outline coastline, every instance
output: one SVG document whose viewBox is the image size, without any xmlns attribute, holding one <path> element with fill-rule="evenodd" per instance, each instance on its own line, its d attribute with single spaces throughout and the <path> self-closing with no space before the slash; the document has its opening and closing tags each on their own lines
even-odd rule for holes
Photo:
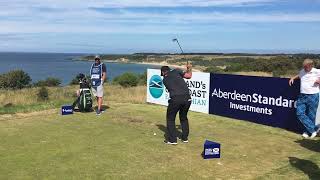
<svg viewBox="0 0 320 180">
<path fill-rule="evenodd" d="M 111 60 L 103 60 L 102 58 L 102 62 L 113 63 L 131 64 L 139 64 L 146 65 L 163 66 L 168 66 L 172 68 L 178 68 L 183 70 L 186 69 L 186 66 L 184 65 L 170 64 L 164 61 L 160 62 L 162 63 L 150 62 L 133 62 L 127 61 Z M 192 71 L 195 72 L 202 72 L 201 70 L 197 69 L 196 70 L 193 66 Z"/>
</svg>

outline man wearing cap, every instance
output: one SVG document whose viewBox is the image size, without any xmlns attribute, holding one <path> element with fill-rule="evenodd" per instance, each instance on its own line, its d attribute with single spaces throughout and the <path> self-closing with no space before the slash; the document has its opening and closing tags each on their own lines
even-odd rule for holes
<svg viewBox="0 0 320 180">
<path fill-rule="evenodd" d="M 305 132 L 301 135 L 305 138 L 314 138 L 317 134 L 318 129 L 315 124 L 316 115 L 318 107 L 319 99 L 320 69 L 313 68 L 314 62 L 310 59 L 305 59 L 303 63 L 303 69 L 299 73 L 299 74 L 293 77 L 289 81 L 290 87 L 294 82 L 295 79 L 300 79 L 300 93 L 297 100 L 297 108 L 296 113 L 297 117 L 305 127 Z"/>
<path fill-rule="evenodd" d="M 100 56 L 95 56 L 95 61 L 92 65 L 90 71 L 91 78 L 92 92 L 95 97 L 96 95 L 98 107 L 96 111 L 97 116 L 98 115 L 101 115 L 102 111 L 103 95 L 103 84 L 106 79 L 106 67 L 104 63 L 101 63 Z"/>
<path fill-rule="evenodd" d="M 189 109 L 191 104 L 191 98 L 188 86 L 184 79 L 190 79 L 192 76 L 192 66 L 187 64 L 187 70 L 183 71 L 178 69 L 171 69 L 167 66 L 161 66 L 161 74 L 164 78 L 163 77 L 163 82 L 165 86 L 169 92 L 170 96 L 166 117 L 167 123 L 167 140 L 165 140 L 165 144 L 175 145 L 177 144 L 177 140 L 175 122 L 175 118 L 177 113 L 179 112 L 180 124 L 181 124 L 182 132 L 181 141 L 188 144 L 189 127 L 187 115 Z"/>
</svg>

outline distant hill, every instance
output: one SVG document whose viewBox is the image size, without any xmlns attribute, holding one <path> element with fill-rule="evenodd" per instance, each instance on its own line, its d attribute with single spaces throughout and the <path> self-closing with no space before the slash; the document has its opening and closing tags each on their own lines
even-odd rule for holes
<svg viewBox="0 0 320 180">
<path fill-rule="evenodd" d="M 159 56 L 164 55 L 199 55 L 204 56 L 208 55 L 220 56 L 307 56 L 320 56 L 320 54 L 308 53 L 275 53 L 277 54 L 271 53 L 262 53 L 264 54 L 258 53 L 195 53 L 197 52 L 191 53 L 159 53 L 145 52 L 141 52 L 139 53 L 135 53 L 131 55 L 161 55 Z"/>
</svg>

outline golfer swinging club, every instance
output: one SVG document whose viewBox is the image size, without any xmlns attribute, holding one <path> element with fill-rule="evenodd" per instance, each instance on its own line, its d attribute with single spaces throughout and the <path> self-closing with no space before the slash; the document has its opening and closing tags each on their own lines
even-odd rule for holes
<svg viewBox="0 0 320 180">
<path fill-rule="evenodd" d="M 161 76 L 164 76 L 163 82 L 165 86 L 168 90 L 170 94 L 170 98 L 168 102 L 169 104 L 167 110 L 166 118 L 167 122 L 167 140 L 165 140 L 165 144 L 175 145 L 177 144 L 177 140 L 175 122 L 175 118 L 178 111 L 182 130 L 182 134 L 181 141 L 188 144 L 189 127 L 187 115 L 189 109 L 191 104 L 191 98 L 188 87 L 184 79 L 190 79 L 192 76 L 192 66 L 187 63 L 187 70 L 183 71 L 178 69 L 171 69 L 167 66 L 161 66 Z"/>
</svg>

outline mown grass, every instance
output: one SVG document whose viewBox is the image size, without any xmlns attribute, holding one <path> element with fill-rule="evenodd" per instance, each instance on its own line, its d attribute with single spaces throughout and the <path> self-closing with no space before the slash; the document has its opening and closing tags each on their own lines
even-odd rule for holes
<svg viewBox="0 0 320 180">
<path fill-rule="evenodd" d="M 72 100 L 77 86 L 54 88 L 49 88 L 50 101 L 46 102 L 39 102 L 35 97 L 38 89 L 27 89 L 15 91 L 1 91 L 1 112 L 18 114 L 0 115 L 0 179 L 291 179 L 320 179 L 320 139 L 310 140 L 303 140 L 299 135 L 283 130 L 222 117 L 190 112 L 190 144 L 184 144 L 180 143 L 176 146 L 168 146 L 163 143 L 165 131 L 165 117 L 166 107 L 145 104 L 146 89 L 144 86 L 129 88 L 123 88 L 119 86 L 105 85 L 106 95 L 105 101 L 109 108 L 103 115 L 97 116 L 93 113 L 79 113 L 69 116 L 61 116 L 59 109 L 32 113 L 44 109 L 52 109 Z M 203 142 L 207 139 L 221 143 L 222 149 L 222 159 L 203 160 L 201 156 L 203 148 Z M 3 104 L 13 104 L 4 108 Z M 31 113 L 17 113 L 18 112 L 33 112 Z"/>
<path fill-rule="evenodd" d="M 191 112 L 189 116 L 190 122 L 190 144 L 184 144 L 180 143 L 176 146 L 170 146 L 163 144 L 165 125 L 165 107 L 145 104 L 121 103 L 111 101 L 109 104 L 110 108 L 101 116 L 97 116 L 93 113 L 79 113 L 69 116 L 60 116 L 58 110 L 27 116 L 14 115 L 0 120 L 0 179 L 309 179 L 319 179 L 320 152 L 319 139 L 313 140 L 302 140 L 299 135 L 279 129 L 221 117 Z M 207 139 L 221 143 L 222 149 L 221 159 L 203 160 L 201 156 L 203 148 L 203 142 Z"/>
<path fill-rule="evenodd" d="M 39 101 L 37 95 L 39 88 L 31 88 L 19 90 L 0 90 L 0 114 L 10 114 L 20 112 L 26 112 L 39 111 L 52 108 L 56 108 L 60 107 L 65 104 L 72 104 L 76 97 L 76 93 L 75 93 L 79 86 L 68 86 L 64 87 L 53 87 L 49 88 L 49 101 Z M 105 95 L 104 99 L 106 104 L 110 101 L 122 102 L 137 103 L 145 103 L 146 91 L 146 86 L 141 86 L 129 88 L 124 88 L 120 86 L 107 84 L 105 87 Z"/>
</svg>

